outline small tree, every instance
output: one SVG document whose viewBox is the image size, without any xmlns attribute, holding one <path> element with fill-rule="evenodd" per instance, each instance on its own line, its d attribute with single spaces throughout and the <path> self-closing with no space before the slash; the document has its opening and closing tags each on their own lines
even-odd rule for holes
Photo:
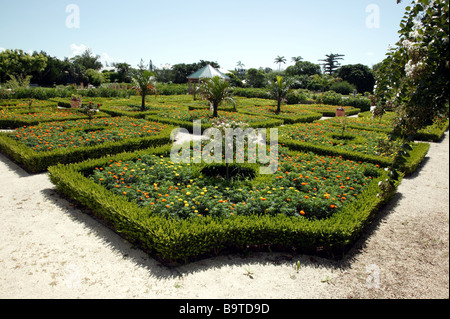
<svg viewBox="0 0 450 319">
<path fill-rule="evenodd" d="M 287 94 L 288 94 L 293 83 L 294 82 L 290 79 L 285 80 L 282 76 L 277 76 L 275 81 L 271 85 L 269 93 L 271 97 L 277 101 L 277 107 L 276 112 L 278 115 L 281 111 L 281 102 L 286 99 Z"/>
<path fill-rule="evenodd" d="M 318 61 L 326 62 L 322 64 L 324 67 L 324 72 L 330 75 L 333 75 L 340 66 L 339 60 L 343 60 L 344 55 L 340 54 L 328 54 L 330 55 L 326 55 L 326 58 Z"/>
<path fill-rule="evenodd" d="M 91 127 L 91 122 L 95 114 L 98 112 L 101 105 L 99 104 L 95 105 L 91 102 L 87 103 L 89 104 L 83 105 L 81 106 L 80 111 L 88 116 L 89 122 L 89 127 Z"/>
<path fill-rule="evenodd" d="M 145 100 L 146 95 L 150 94 L 154 91 L 156 95 L 156 88 L 155 73 L 150 71 L 146 69 L 142 59 L 138 70 L 134 70 L 132 73 L 132 81 L 134 85 L 133 87 L 142 97 L 141 111 L 146 111 Z"/>
<path fill-rule="evenodd" d="M 216 76 L 210 79 L 202 80 L 198 88 L 197 89 L 197 93 L 209 102 L 213 113 L 214 118 L 218 117 L 218 108 L 221 103 L 225 101 L 229 101 L 233 103 L 234 107 L 236 107 L 235 101 L 232 96 L 231 88 L 228 82 L 218 76 Z"/>
</svg>

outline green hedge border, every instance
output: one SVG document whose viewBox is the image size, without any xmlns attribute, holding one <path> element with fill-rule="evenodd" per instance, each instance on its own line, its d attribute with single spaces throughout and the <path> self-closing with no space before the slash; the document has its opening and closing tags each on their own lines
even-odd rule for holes
<svg viewBox="0 0 450 319">
<path fill-rule="evenodd" d="M 0 133 L 0 151 L 30 173 L 41 173 L 46 171 L 48 167 L 53 165 L 73 163 L 114 154 L 139 150 L 168 144 L 172 142 L 170 136 L 175 127 L 169 126 L 157 136 L 144 137 L 127 139 L 116 142 L 110 142 L 98 145 L 75 148 L 71 149 L 63 148 L 56 149 L 48 152 L 36 152 L 22 143 L 9 137 L 9 133 Z"/>
<path fill-rule="evenodd" d="M 152 110 L 140 112 L 122 111 L 113 109 L 107 106 L 104 106 L 100 109 L 104 112 L 114 117 L 121 116 L 125 116 L 133 118 L 141 119 L 145 119 L 146 116 L 155 114 L 159 111 Z"/>
<path fill-rule="evenodd" d="M 159 117 L 155 115 L 146 116 L 146 120 L 154 121 L 170 125 L 176 126 L 187 129 L 191 133 L 193 133 L 193 122 L 183 121 L 173 119 L 163 118 Z M 266 121 L 257 122 L 249 123 L 250 128 L 271 128 L 278 127 L 284 124 L 283 120 L 268 118 L 268 120 Z M 202 131 L 212 127 L 212 125 L 207 123 L 202 123 L 201 126 Z"/>
<path fill-rule="evenodd" d="M 306 123 L 310 123 L 320 119 L 324 116 L 320 113 L 316 112 L 310 112 L 309 114 L 305 115 L 301 115 L 292 117 L 288 117 L 280 115 L 271 115 L 263 114 L 264 116 L 276 119 L 282 120 L 285 124 Z M 262 114 L 254 112 L 243 110 L 239 110 L 239 113 L 251 115 L 262 115 Z"/>
<path fill-rule="evenodd" d="M 383 167 L 386 167 L 392 164 L 392 160 L 373 155 L 333 148 L 334 147 L 320 145 L 312 143 L 296 141 L 295 140 L 279 139 L 279 143 L 287 147 L 292 150 L 301 151 L 308 151 L 323 155 L 340 156 L 346 159 L 367 162 L 379 165 Z M 414 172 L 423 161 L 428 153 L 430 147 L 430 143 L 414 143 L 413 149 L 410 153 L 410 157 L 408 157 L 406 162 L 401 169 L 404 173 L 408 175 Z"/>
<path fill-rule="evenodd" d="M 417 134 L 415 135 L 414 139 L 418 141 L 429 142 L 439 142 L 442 138 L 449 127 L 449 121 L 448 119 L 442 128 L 437 127 L 430 132 L 426 132 L 425 130 L 419 130 Z M 372 128 L 367 128 L 356 125 L 348 124 L 347 127 L 359 130 L 375 131 L 379 132 L 388 133 L 388 134 L 392 132 L 392 129 Z M 329 124 L 335 126 L 339 126 L 339 123 L 326 122 Z"/>
<path fill-rule="evenodd" d="M 249 249 L 280 250 L 288 250 L 295 247 L 297 252 L 316 254 L 325 253 L 327 257 L 340 258 L 359 237 L 381 206 L 391 199 L 395 194 L 396 190 L 383 199 L 377 196 L 379 192 L 378 182 L 386 178 L 386 173 L 373 180 L 357 200 L 326 220 L 310 220 L 279 215 L 273 217 L 267 216 L 234 216 L 228 219 L 220 220 L 208 217 L 183 220 L 168 219 L 157 216 L 148 216 L 148 211 L 139 207 L 136 203 L 127 201 L 124 197 L 110 192 L 104 187 L 95 183 L 88 175 L 97 167 L 109 165 L 111 160 L 117 161 L 136 160 L 145 154 L 166 155 L 170 154 L 170 145 L 149 150 L 123 154 L 69 165 L 57 165 L 49 168 L 49 177 L 56 186 L 58 191 L 81 204 L 90 208 L 93 214 L 104 221 L 117 232 L 133 243 L 139 246 L 149 254 L 167 264 L 184 263 L 228 251 L 245 251 Z"/>
<path fill-rule="evenodd" d="M 14 129 L 25 126 L 32 126 L 37 125 L 41 123 L 56 122 L 70 121 L 86 119 L 90 118 L 86 115 L 78 115 L 80 116 L 64 117 L 57 117 L 57 116 L 44 119 L 29 120 L 23 119 L 14 118 L 8 119 L 4 119 L 0 118 L 0 129 Z M 110 115 L 101 111 L 92 117 L 97 118 L 103 118 L 110 117 Z"/>
</svg>

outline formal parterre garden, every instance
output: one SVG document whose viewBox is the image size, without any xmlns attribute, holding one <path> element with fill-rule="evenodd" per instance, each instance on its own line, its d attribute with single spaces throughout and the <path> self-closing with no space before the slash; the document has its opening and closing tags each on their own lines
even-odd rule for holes
<svg viewBox="0 0 450 319">
<path fill-rule="evenodd" d="M 393 116 L 389 115 L 380 121 L 365 113 L 357 118 L 336 118 L 324 121 L 317 121 L 325 112 L 325 106 L 283 105 L 281 114 L 274 114 L 275 104 L 271 100 L 238 98 L 236 109 L 230 110 L 229 104 L 219 110 L 219 119 L 244 123 L 251 127 L 278 128 L 278 150 L 275 174 L 263 175 L 260 170 L 264 163 L 236 163 L 174 162 L 170 155 L 172 148 L 171 132 L 177 127 L 192 127 L 192 121 L 200 120 L 209 127 L 215 124 L 208 106 L 201 100 L 194 101 L 191 96 L 148 97 L 148 109 L 144 115 L 140 114 L 140 98 L 99 100 L 101 113 L 95 117 L 72 120 L 71 116 L 59 116 L 65 112 L 78 114 L 76 109 L 55 109 L 55 104 L 48 101 L 32 113 L 48 114 L 38 119 L 39 124 L 22 125 L 0 134 L 0 151 L 34 174 L 48 171 L 49 177 L 62 194 L 90 208 L 93 213 L 123 236 L 163 262 L 170 264 L 184 262 L 231 251 L 265 250 L 293 250 L 339 258 L 352 245 L 377 212 L 395 193 L 395 189 L 382 194 L 379 186 L 387 177 L 386 167 L 393 163 L 394 155 L 381 146 L 388 140 L 388 129 Z M 414 143 L 410 156 L 402 168 L 403 174 L 412 173 L 424 159 L 429 147 L 429 143 Z M 26 116 L 27 101 L 0 101 L 1 112 L 16 120 Z M 443 133 L 448 126 L 448 122 L 435 124 Z M 346 110 L 354 113 L 354 107 Z"/>
</svg>

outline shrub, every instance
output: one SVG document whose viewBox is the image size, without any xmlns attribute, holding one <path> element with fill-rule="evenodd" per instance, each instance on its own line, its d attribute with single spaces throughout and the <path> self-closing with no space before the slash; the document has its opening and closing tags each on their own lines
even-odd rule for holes
<svg viewBox="0 0 450 319">
<path fill-rule="evenodd" d="M 370 99 L 362 97 L 353 97 L 346 99 L 342 102 L 347 106 L 353 106 L 351 107 L 359 108 L 361 111 L 362 112 L 370 111 L 371 106 L 371 102 Z"/>
<path fill-rule="evenodd" d="M 342 82 L 337 82 L 332 84 L 330 88 L 330 90 L 334 91 L 337 93 L 344 95 L 348 95 L 352 93 L 356 90 L 355 86 L 351 84 L 346 81 L 340 81 Z"/>
<path fill-rule="evenodd" d="M 337 93 L 333 91 L 329 91 L 322 94 L 317 97 L 316 103 L 321 104 L 333 105 L 342 106 L 343 101 L 342 96 L 342 95 Z"/>
</svg>

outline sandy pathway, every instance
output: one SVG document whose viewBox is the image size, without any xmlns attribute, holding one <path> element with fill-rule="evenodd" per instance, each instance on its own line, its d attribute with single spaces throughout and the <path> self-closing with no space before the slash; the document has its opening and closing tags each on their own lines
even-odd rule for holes
<svg viewBox="0 0 450 319">
<path fill-rule="evenodd" d="M 45 174 L 30 175 L 0 154 L 0 298 L 289 298 L 449 298 L 449 140 L 447 131 L 444 141 L 432 145 L 426 163 L 414 176 L 404 180 L 395 199 L 384 210 L 344 260 L 337 262 L 303 255 L 295 256 L 279 253 L 256 253 L 244 258 L 240 256 L 225 256 L 204 260 L 174 269 L 165 268 L 159 264 L 59 196 Z M 300 270 L 294 267 L 300 261 Z"/>
</svg>

